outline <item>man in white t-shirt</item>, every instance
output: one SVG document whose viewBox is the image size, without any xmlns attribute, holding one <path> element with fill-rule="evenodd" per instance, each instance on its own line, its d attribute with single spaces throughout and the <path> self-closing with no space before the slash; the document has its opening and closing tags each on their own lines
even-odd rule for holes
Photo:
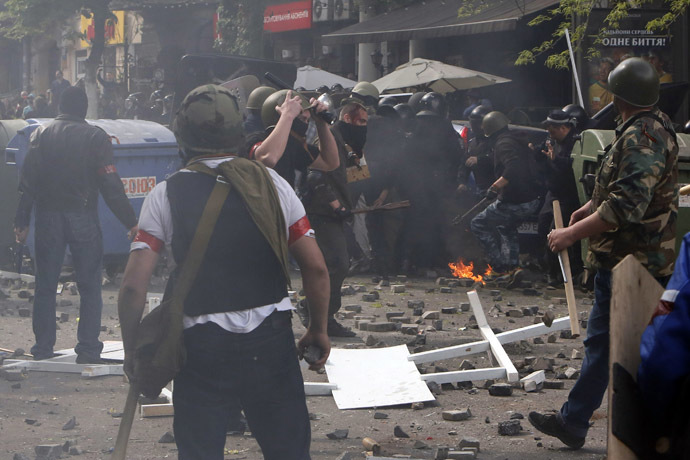
<svg viewBox="0 0 690 460">
<path fill-rule="evenodd" d="M 238 183 L 232 182 L 198 272 L 184 303 L 184 343 L 187 360 L 175 379 L 173 402 L 175 411 L 174 432 L 180 460 L 222 460 L 228 419 L 239 400 L 251 429 L 267 460 L 309 460 L 310 427 L 303 386 L 291 324 L 292 305 L 287 295 L 287 282 L 284 266 L 263 234 L 272 232 L 280 237 L 279 229 L 285 228 L 285 243 L 300 266 L 306 297 L 317 306 L 311 313 L 309 327 L 299 342 L 300 352 L 312 344 L 321 349 L 321 356 L 310 368 L 317 369 L 324 365 L 330 349 L 326 328 L 329 286 L 328 272 L 302 205 L 289 184 L 273 171 L 268 169 L 284 219 L 284 227 L 274 218 L 274 228 L 259 227 Z M 178 267 L 184 259 L 216 178 L 190 169 L 200 163 L 213 170 L 226 161 L 248 161 L 234 157 L 242 142 L 242 119 L 235 97 L 221 86 L 205 85 L 189 93 L 178 110 L 173 129 L 184 156 L 186 167 L 155 187 L 143 204 L 138 235 L 133 242 L 118 301 L 125 353 L 125 371 L 136 381 L 132 360 L 137 331 L 145 301 L 147 286 L 161 250 L 169 248 Z"/>
</svg>

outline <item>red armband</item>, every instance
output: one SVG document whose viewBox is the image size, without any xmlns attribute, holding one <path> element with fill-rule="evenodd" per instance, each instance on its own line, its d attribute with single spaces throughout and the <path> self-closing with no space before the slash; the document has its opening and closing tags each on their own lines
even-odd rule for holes
<svg viewBox="0 0 690 460">
<path fill-rule="evenodd" d="M 143 230 L 139 230 L 133 242 L 139 242 L 144 243 L 148 245 L 150 249 L 159 254 L 164 245 L 163 241 Z"/>
<path fill-rule="evenodd" d="M 302 237 L 305 236 L 313 236 L 314 232 L 311 227 L 308 217 L 304 216 L 292 225 L 289 228 L 289 236 L 288 245 L 291 245 Z"/>
<path fill-rule="evenodd" d="M 256 142 L 258 143 L 254 144 L 250 150 L 249 155 L 249 159 L 255 159 L 255 152 L 262 143 L 263 142 Z"/>
</svg>

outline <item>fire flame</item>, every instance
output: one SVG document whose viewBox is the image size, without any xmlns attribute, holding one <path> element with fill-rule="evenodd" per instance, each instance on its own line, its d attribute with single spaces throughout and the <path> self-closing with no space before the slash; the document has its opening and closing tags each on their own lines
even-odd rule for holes
<svg viewBox="0 0 690 460">
<path fill-rule="evenodd" d="M 471 279 L 479 283 L 484 284 L 486 283 L 482 280 L 491 273 L 492 269 L 490 265 L 487 265 L 487 268 L 483 276 L 480 274 L 474 274 L 474 264 L 471 260 L 466 266 L 463 259 L 459 259 L 457 263 L 449 263 L 448 265 L 454 277 L 459 278 L 464 278 Z"/>
</svg>

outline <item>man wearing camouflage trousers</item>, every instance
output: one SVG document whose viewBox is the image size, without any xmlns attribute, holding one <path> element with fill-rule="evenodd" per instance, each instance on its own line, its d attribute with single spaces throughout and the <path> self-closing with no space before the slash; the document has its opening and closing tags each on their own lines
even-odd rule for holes
<svg viewBox="0 0 690 460">
<path fill-rule="evenodd" d="M 611 269 L 628 254 L 633 254 L 661 284 L 665 285 L 673 270 L 676 226 L 678 204 L 677 169 L 678 144 L 669 118 L 655 106 L 659 98 L 659 79 L 653 67 L 641 58 L 631 58 L 624 61 L 609 74 L 608 85 L 614 96 L 614 104 L 624 123 L 616 129 L 616 138 L 607 149 L 597 175 L 592 200 L 573 213 L 568 227 L 552 231 L 547 240 L 553 253 L 565 249 L 580 239 L 589 238 L 588 261 L 597 268 L 595 279 L 595 301 L 589 316 L 584 358 L 579 378 L 559 412 L 551 414 L 529 413 L 529 421 L 541 432 L 556 437 L 569 447 L 577 450 L 583 446 L 593 412 L 599 407 L 608 384 L 609 332 L 609 313 L 611 293 Z"/>
</svg>

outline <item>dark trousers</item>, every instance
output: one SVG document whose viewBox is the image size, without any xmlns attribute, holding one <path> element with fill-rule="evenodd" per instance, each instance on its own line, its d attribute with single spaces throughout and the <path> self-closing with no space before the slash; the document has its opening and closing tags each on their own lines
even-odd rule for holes
<svg viewBox="0 0 690 460">
<path fill-rule="evenodd" d="M 195 326 L 184 331 L 184 341 L 187 354 L 186 364 L 174 380 L 173 402 L 175 414 L 173 426 L 180 460 L 223 460 L 229 416 L 236 409 L 238 400 L 244 410 L 249 426 L 259 445 L 266 460 L 309 460 L 311 434 L 302 376 L 298 363 L 290 312 L 274 312 L 257 329 L 245 334 L 232 333 L 211 322 Z"/>
<path fill-rule="evenodd" d="M 587 336 L 584 341 L 585 353 L 579 377 L 569 394 L 568 399 L 561 408 L 560 414 L 567 428 L 576 436 L 586 436 L 589 426 L 589 421 L 595 410 L 600 406 L 609 381 L 609 350 L 610 328 L 610 307 L 612 280 L 610 270 L 598 269 L 594 281 L 595 301 L 589 316 L 587 326 Z M 668 281 L 668 277 L 657 279 L 664 287 Z"/>
<path fill-rule="evenodd" d="M 349 258 L 343 222 L 330 219 L 326 219 L 316 216 L 308 216 L 315 233 L 317 243 L 323 254 L 328 269 L 330 282 L 330 294 L 328 314 L 331 318 L 341 307 L 341 287 L 348 273 L 349 265 Z"/>
<path fill-rule="evenodd" d="M 36 341 L 30 352 L 37 357 L 46 357 L 51 355 L 56 341 L 56 290 L 66 249 L 69 245 L 80 297 L 79 321 L 77 335 L 78 342 L 75 348 L 76 354 L 99 357 L 103 346 L 99 340 L 102 306 L 101 288 L 102 278 L 102 237 L 97 214 L 86 212 L 60 212 L 37 209 L 35 215 L 35 244 L 36 286 L 33 310 L 33 329 Z"/>
</svg>

